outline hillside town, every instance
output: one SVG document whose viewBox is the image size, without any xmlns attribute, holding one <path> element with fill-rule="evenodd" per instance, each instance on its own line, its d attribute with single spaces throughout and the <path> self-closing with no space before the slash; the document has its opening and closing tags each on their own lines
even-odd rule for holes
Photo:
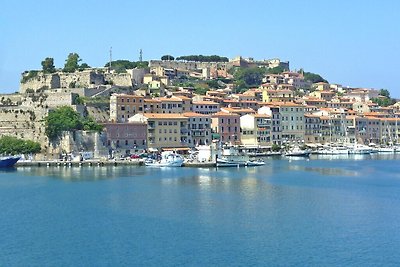
<svg viewBox="0 0 400 267">
<path fill-rule="evenodd" d="M 111 62 L 103 68 L 82 67 L 66 71 L 61 69 L 29 71 L 22 74 L 19 93 L 0 95 L 0 136 L 11 136 L 40 143 L 41 152 L 34 156 L 38 159 L 58 159 L 61 155 L 77 153 L 88 153 L 97 158 L 123 157 L 148 151 L 176 150 L 184 153 L 197 147 L 218 144 L 240 146 L 254 151 L 278 149 L 285 146 L 306 146 L 313 149 L 330 143 L 388 145 L 397 143 L 399 138 L 400 104 L 390 97 L 390 93 L 385 89 L 355 88 L 329 83 L 318 75 L 300 70 L 290 70 L 289 63 L 278 59 L 260 60 L 239 57 L 227 60 L 217 56 L 205 59 L 198 57 L 178 59 L 169 56 L 154 60 L 130 68 L 119 61 Z M 101 126 L 101 130 L 67 129 L 55 138 L 49 138 L 46 119 L 53 111 L 66 106 L 70 107 L 83 118 L 90 118 Z"/>
</svg>

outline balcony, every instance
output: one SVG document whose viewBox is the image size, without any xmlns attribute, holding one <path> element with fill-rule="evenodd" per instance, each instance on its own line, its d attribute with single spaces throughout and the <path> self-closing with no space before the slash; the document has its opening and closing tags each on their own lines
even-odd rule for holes
<svg viewBox="0 0 400 267">
<path fill-rule="evenodd" d="M 192 130 L 192 136 L 195 137 L 205 137 L 206 135 L 206 130 L 204 129 L 195 129 L 197 130 Z"/>
</svg>

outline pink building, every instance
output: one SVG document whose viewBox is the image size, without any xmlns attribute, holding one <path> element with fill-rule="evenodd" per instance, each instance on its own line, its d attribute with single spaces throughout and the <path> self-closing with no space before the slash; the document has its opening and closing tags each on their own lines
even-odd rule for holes
<svg viewBox="0 0 400 267">
<path fill-rule="evenodd" d="M 107 147 L 111 150 L 119 151 L 121 155 L 122 154 L 129 154 L 135 151 L 147 148 L 146 139 L 147 141 L 147 124 L 143 123 L 104 123 L 104 130 L 106 134 L 106 143 Z"/>
<path fill-rule="evenodd" d="M 222 143 L 226 143 L 239 144 L 241 139 L 240 134 L 240 115 L 231 113 L 219 112 L 212 115 L 212 122 L 211 126 L 214 133 L 219 135 L 219 139 Z"/>
</svg>

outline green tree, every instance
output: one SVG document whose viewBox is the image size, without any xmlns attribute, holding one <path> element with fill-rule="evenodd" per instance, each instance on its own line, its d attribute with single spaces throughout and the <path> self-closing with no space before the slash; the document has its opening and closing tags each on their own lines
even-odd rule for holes
<svg viewBox="0 0 400 267">
<path fill-rule="evenodd" d="M 281 66 L 276 66 L 278 67 L 271 68 L 266 70 L 267 73 L 272 74 L 280 74 L 285 71 L 287 70 L 285 68 Z"/>
<path fill-rule="evenodd" d="M 237 68 L 234 72 L 235 83 L 238 89 L 240 89 L 244 87 L 248 88 L 261 85 L 263 76 L 266 72 L 265 68 L 252 67 L 254 68 Z"/>
<path fill-rule="evenodd" d="M 54 140 L 60 137 L 61 133 L 64 131 L 79 130 L 83 127 L 80 115 L 69 106 L 63 106 L 49 112 L 48 116 L 44 119 L 45 125 L 45 133 L 50 140 Z"/>
<path fill-rule="evenodd" d="M 87 63 L 83 63 L 79 66 L 79 70 L 82 70 L 87 69 L 92 67 L 87 64 Z"/>
<path fill-rule="evenodd" d="M 390 98 L 390 92 L 386 89 L 380 89 L 379 94 L 379 95 L 384 96 L 388 98 Z"/>
<path fill-rule="evenodd" d="M 328 83 L 328 81 L 323 78 L 318 74 L 313 73 L 309 72 L 304 72 L 304 80 L 307 81 L 314 83 L 323 82 Z"/>
<path fill-rule="evenodd" d="M 111 67 L 114 70 L 118 73 L 125 73 L 127 69 L 132 69 L 139 68 L 137 69 L 143 68 L 147 68 L 148 66 L 148 62 L 146 61 L 137 61 L 137 62 L 126 60 L 116 60 L 111 62 Z M 110 62 L 109 62 L 105 64 L 104 67 L 109 67 L 110 63 Z"/>
<path fill-rule="evenodd" d="M 78 63 L 82 60 L 78 57 L 80 56 L 76 53 L 70 53 L 67 58 L 64 67 L 63 71 L 66 72 L 70 72 L 70 73 L 74 72 L 79 68 L 79 64 Z"/>
<path fill-rule="evenodd" d="M 28 71 L 24 72 L 21 80 L 21 83 L 25 83 L 29 80 L 34 78 L 38 76 L 38 71 L 34 70 L 30 70 L 32 71 Z"/>
<path fill-rule="evenodd" d="M 161 58 L 161 60 L 174 60 L 175 58 L 173 56 L 169 55 L 163 55 Z"/>
<path fill-rule="evenodd" d="M 54 73 L 56 70 L 54 64 L 54 59 L 49 57 L 47 57 L 41 62 L 42 68 L 44 73 Z"/>
<path fill-rule="evenodd" d="M 203 85 L 197 84 L 199 85 L 195 85 L 194 89 L 194 93 L 200 95 L 205 95 L 206 93 L 209 89 L 207 85 Z"/>
<path fill-rule="evenodd" d="M 48 116 L 44 119 L 45 125 L 45 133 L 50 140 L 54 141 L 62 135 L 60 134 L 64 131 L 86 130 L 89 131 L 101 131 L 103 128 L 103 126 L 97 123 L 93 118 L 89 117 L 84 118 L 80 116 L 80 114 L 68 106 L 63 106 L 49 112 Z"/>
<path fill-rule="evenodd" d="M 83 125 L 83 130 L 88 131 L 94 131 L 101 132 L 103 129 L 103 125 L 102 125 L 98 123 L 91 117 L 87 117 L 82 120 Z"/>
<path fill-rule="evenodd" d="M 282 149 L 281 148 L 279 145 L 275 144 L 273 144 L 271 150 L 274 152 L 278 152 Z"/>
<path fill-rule="evenodd" d="M 221 88 L 221 87 L 218 82 L 217 80 L 208 80 L 210 81 L 206 81 L 207 85 L 211 88 Z"/>
<path fill-rule="evenodd" d="M 9 154 L 13 155 L 22 154 L 33 154 L 38 153 L 41 151 L 41 147 L 39 143 L 29 140 L 25 140 L 19 139 L 15 137 L 9 136 L 4 136 L 0 138 L 0 154 Z"/>
<path fill-rule="evenodd" d="M 382 107 L 386 107 L 392 105 L 396 103 L 396 101 L 395 99 L 391 99 L 391 98 L 381 96 L 381 97 L 376 98 L 372 98 L 371 100 L 372 102 L 377 104 Z"/>
</svg>

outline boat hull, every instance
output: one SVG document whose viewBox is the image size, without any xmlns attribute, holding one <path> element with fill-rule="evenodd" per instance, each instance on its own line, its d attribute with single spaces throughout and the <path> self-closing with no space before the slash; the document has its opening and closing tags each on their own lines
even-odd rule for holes
<svg viewBox="0 0 400 267">
<path fill-rule="evenodd" d="M 311 152 L 288 152 L 290 153 L 286 153 L 285 156 L 290 157 L 309 157 Z"/>
<path fill-rule="evenodd" d="M 145 163 L 145 166 L 152 167 L 181 167 L 183 164 L 183 160 L 182 162 L 168 163 L 157 163 L 159 162 L 153 163 Z"/>
<path fill-rule="evenodd" d="M 7 157 L 5 158 L 0 158 L 0 168 L 9 168 L 13 167 L 20 158 L 21 157 Z"/>
</svg>

